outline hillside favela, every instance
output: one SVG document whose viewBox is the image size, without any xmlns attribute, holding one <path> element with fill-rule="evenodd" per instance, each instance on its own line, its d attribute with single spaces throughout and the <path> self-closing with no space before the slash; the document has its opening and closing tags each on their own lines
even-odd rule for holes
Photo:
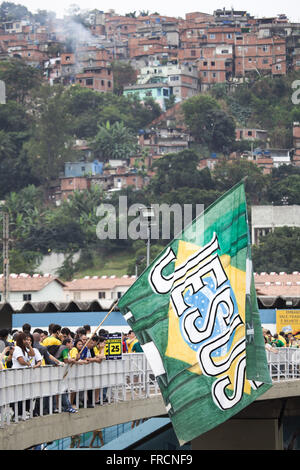
<svg viewBox="0 0 300 470">
<path fill-rule="evenodd" d="M 228 8 L 187 12 L 181 17 L 165 16 L 148 8 L 120 14 L 114 10 L 85 9 L 73 4 L 60 19 L 51 9 L 32 11 L 22 4 L 3 2 L 0 6 L 0 450 L 99 450 L 103 464 L 192 465 L 204 450 L 275 450 L 285 452 L 300 449 L 300 23 L 280 12 L 259 18 L 250 11 Z"/>
</svg>

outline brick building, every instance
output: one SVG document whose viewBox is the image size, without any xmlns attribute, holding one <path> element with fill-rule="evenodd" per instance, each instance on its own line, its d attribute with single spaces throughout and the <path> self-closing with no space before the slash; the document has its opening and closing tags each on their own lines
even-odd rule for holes
<svg viewBox="0 0 300 470">
<path fill-rule="evenodd" d="M 284 38 L 275 36 L 266 38 L 260 38 L 256 35 L 251 33 L 246 33 L 235 37 L 235 77 L 243 77 L 250 72 L 258 73 L 258 74 L 266 72 L 273 75 L 282 75 L 286 74 L 286 43 Z"/>
<path fill-rule="evenodd" d="M 69 196 L 75 192 L 73 191 L 82 191 L 87 189 L 91 186 L 90 185 L 88 177 L 84 176 L 78 177 L 68 177 L 62 176 L 64 177 L 60 177 L 60 182 L 61 198 L 64 199 L 68 199 Z"/>
<path fill-rule="evenodd" d="M 113 92 L 113 79 L 112 72 L 110 67 L 91 67 L 89 68 L 84 68 L 82 73 L 76 74 L 75 79 L 75 83 L 83 87 L 92 89 L 99 92 Z"/>
<path fill-rule="evenodd" d="M 268 132 L 266 130 L 249 128 L 236 128 L 236 139 L 237 141 L 244 140 L 258 140 L 267 142 L 266 141 L 268 136 Z"/>
</svg>

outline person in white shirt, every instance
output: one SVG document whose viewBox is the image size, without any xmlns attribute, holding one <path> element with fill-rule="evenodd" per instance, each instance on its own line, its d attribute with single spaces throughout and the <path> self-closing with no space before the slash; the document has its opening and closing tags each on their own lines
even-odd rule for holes
<svg viewBox="0 0 300 470">
<path fill-rule="evenodd" d="M 42 362 L 42 357 L 37 349 L 32 348 L 32 343 L 33 339 L 31 338 L 29 333 L 20 332 L 16 338 L 16 346 L 15 346 L 12 358 L 12 369 L 18 369 L 30 367 L 36 368 L 40 366 Z M 17 406 L 19 416 L 24 416 L 25 412 L 25 417 L 29 417 L 30 404 L 30 400 L 26 400 L 25 410 L 23 410 L 23 406 L 22 401 L 18 401 L 18 408 Z"/>
<path fill-rule="evenodd" d="M 40 365 L 42 359 L 40 353 L 32 348 L 31 339 L 29 334 L 21 332 L 18 335 L 16 339 L 16 345 L 13 353 L 12 360 L 12 369 L 18 369 L 28 367 L 36 367 Z"/>
<path fill-rule="evenodd" d="M 29 362 L 30 362 L 32 367 L 35 368 L 40 367 L 42 364 L 42 356 L 38 348 L 33 347 L 34 342 L 34 338 L 32 334 L 29 334 L 30 341 L 30 345 L 32 348 L 35 354 L 35 355 L 32 359 L 30 356 Z"/>
</svg>

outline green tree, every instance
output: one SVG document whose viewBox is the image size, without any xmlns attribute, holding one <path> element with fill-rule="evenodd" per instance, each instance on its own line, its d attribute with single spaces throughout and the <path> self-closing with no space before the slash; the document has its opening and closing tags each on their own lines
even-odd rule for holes
<svg viewBox="0 0 300 470">
<path fill-rule="evenodd" d="M 212 151 L 220 151 L 226 154 L 229 153 L 235 140 L 235 124 L 233 118 L 220 108 L 220 106 L 214 98 L 208 95 L 197 95 L 183 102 L 182 107 L 184 115 L 184 120 L 196 142 L 206 145 Z"/>
<path fill-rule="evenodd" d="M 273 232 L 269 232 L 266 236 L 262 237 L 258 246 L 253 246 L 252 254 L 254 270 L 257 272 L 283 272 L 290 273 L 299 270 L 300 260 L 300 228 L 294 227 L 281 227 L 279 228 L 275 228 Z"/>
<path fill-rule="evenodd" d="M 24 6 L 20 4 L 16 4 L 12 2 L 3 2 L 0 6 L 0 18 L 2 22 L 4 21 L 8 21 L 21 20 L 27 17 L 27 18 L 32 16 L 28 9 Z"/>
<path fill-rule="evenodd" d="M 35 105 L 35 122 L 31 139 L 23 146 L 27 154 L 33 175 L 48 188 L 51 180 L 57 179 L 59 172 L 64 171 L 64 165 L 65 161 L 72 159 L 72 150 L 73 138 L 70 133 L 71 121 L 71 117 L 66 111 L 62 97 L 64 89 L 60 86 L 51 87 L 45 84 L 37 97 Z"/>
<path fill-rule="evenodd" d="M 277 182 L 271 185 L 270 186 L 269 194 L 268 196 L 270 201 L 276 205 L 289 204 L 289 205 L 296 204 L 300 204 L 300 173 L 298 174 L 292 174 L 281 179 Z"/>
<path fill-rule="evenodd" d="M 32 93 L 32 91 L 40 86 L 42 82 L 42 72 L 38 69 L 27 65 L 26 62 L 21 59 L 14 59 L 5 60 L 0 62 L 0 80 L 4 81 L 6 85 L 6 89 L 7 99 L 16 101 L 21 104 L 24 105 Z"/>
<path fill-rule="evenodd" d="M 242 160 L 234 162 L 228 162 L 223 160 L 217 163 L 214 168 L 212 176 L 218 190 L 224 192 L 230 189 L 244 178 L 247 177 L 245 184 L 246 191 L 248 198 L 248 203 L 252 203 L 256 204 L 263 203 L 268 199 L 269 178 L 262 173 L 262 169 L 252 162 L 247 160 Z"/>
<path fill-rule="evenodd" d="M 154 162 L 153 167 L 156 172 L 150 183 L 150 189 L 153 194 L 160 195 L 181 188 L 199 188 L 203 187 L 203 181 L 201 177 L 201 173 L 197 169 L 199 158 L 197 154 L 190 150 L 185 150 L 181 152 L 168 154 Z"/>
<path fill-rule="evenodd" d="M 131 12 L 127 13 L 126 12 L 125 17 L 136 18 L 136 11 Z"/>
<path fill-rule="evenodd" d="M 0 194 L 0 198 L 4 199 L 6 194 L 13 190 L 17 191 L 29 184 L 37 182 L 31 172 L 30 167 L 22 148 L 24 143 L 30 138 L 31 132 L 31 119 L 26 111 L 24 107 L 13 101 L 9 101 L 4 105 L 0 106 Z"/>
<path fill-rule="evenodd" d="M 137 74 L 135 69 L 131 65 L 129 62 L 127 63 L 119 61 L 113 61 L 111 65 L 113 73 L 114 81 L 114 93 L 118 95 L 122 95 L 124 88 L 124 86 L 132 84 L 136 82 L 136 78 Z"/>
<path fill-rule="evenodd" d="M 135 153 L 136 153 L 138 148 L 136 136 L 121 122 L 115 122 L 112 126 L 108 121 L 105 126 L 99 126 L 99 130 L 95 138 L 92 143 L 92 147 L 96 155 L 103 160 L 123 158 L 128 158 Z"/>
</svg>

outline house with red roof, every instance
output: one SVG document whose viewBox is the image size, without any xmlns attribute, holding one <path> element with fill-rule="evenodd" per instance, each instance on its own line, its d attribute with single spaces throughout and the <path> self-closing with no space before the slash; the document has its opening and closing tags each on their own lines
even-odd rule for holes
<svg viewBox="0 0 300 470">
<path fill-rule="evenodd" d="M 26 302 L 32 302 L 36 303 L 41 302 L 65 302 L 65 292 L 64 290 L 65 284 L 55 276 L 48 274 L 41 275 L 39 274 L 30 275 L 25 273 L 17 274 L 12 273 L 9 277 L 9 292 L 8 303 L 11 305 L 13 309 L 17 310 L 21 309 Z M 4 283 L 3 274 L 0 274 L 0 303 L 3 302 L 3 291 Z"/>
</svg>

